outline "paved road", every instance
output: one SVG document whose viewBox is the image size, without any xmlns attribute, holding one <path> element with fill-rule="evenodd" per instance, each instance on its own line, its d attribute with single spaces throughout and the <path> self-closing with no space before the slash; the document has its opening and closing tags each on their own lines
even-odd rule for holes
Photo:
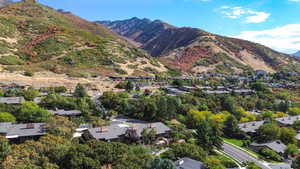
<svg viewBox="0 0 300 169">
<path fill-rule="evenodd" d="M 241 163 L 249 161 L 254 163 L 259 166 L 263 169 L 272 169 L 266 164 L 265 164 L 261 161 L 255 158 L 248 153 L 237 148 L 229 144 L 225 143 L 223 145 L 223 151 L 228 155 L 235 159 Z"/>
</svg>

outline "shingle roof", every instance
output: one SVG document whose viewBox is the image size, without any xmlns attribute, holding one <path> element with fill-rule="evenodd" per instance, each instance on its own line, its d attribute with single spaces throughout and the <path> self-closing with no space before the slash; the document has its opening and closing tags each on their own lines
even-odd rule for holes
<svg viewBox="0 0 300 169">
<path fill-rule="evenodd" d="M 298 120 L 300 120 L 300 115 L 296 116 L 288 116 L 280 118 L 276 118 L 275 120 L 279 123 L 283 125 L 293 125 L 294 122 Z"/>
<path fill-rule="evenodd" d="M 184 157 L 186 158 L 183 158 L 177 161 L 176 164 L 176 168 L 179 169 L 200 169 L 205 168 L 205 167 L 204 163 L 203 163 L 199 161 L 194 160 L 190 158 Z"/>
<path fill-rule="evenodd" d="M 157 134 L 163 134 L 171 130 L 171 129 L 162 123 L 161 122 L 153 123 L 149 123 L 138 120 L 126 118 L 126 117 L 118 117 L 112 121 L 111 125 L 97 128 L 93 128 L 88 130 L 89 132 L 95 139 L 106 140 L 118 139 L 121 136 L 125 134 L 128 129 L 135 128 L 137 131 L 138 136 L 141 136 L 141 131 L 142 133 L 143 129 L 151 127 L 151 128 L 155 129 Z M 106 130 L 104 131 L 100 132 L 102 131 L 100 130 Z"/>
<path fill-rule="evenodd" d="M 39 123 L 21 124 L 4 123 L 0 123 L 0 133 L 4 134 L 8 139 L 11 138 L 25 137 L 36 136 L 41 136 L 46 134 L 45 131 L 44 127 L 45 123 Z"/>
<path fill-rule="evenodd" d="M 260 143 L 262 144 L 256 143 L 252 143 L 251 146 L 257 146 L 261 147 L 263 146 L 267 147 L 272 150 L 278 153 L 284 153 L 287 146 L 280 141 L 279 140 L 275 140 L 277 141 L 274 141 L 266 143 Z"/>
<path fill-rule="evenodd" d="M 284 163 L 279 163 L 277 164 L 270 164 L 269 166 L 273 169 L 292 169 L 290 164 Z"/>
<path fill-rule="evenodd" d="M 258 128 L 266 122 L 264 121 L 255 121 L 253 122 L 242 123 L 238 124 L 238 125 L 241 131 L 243 131 L 245 133 L 255 133 L 257 129 L 260 129 Z"/>
<path fill-rule="evenodd" d="M 0 103 L 11 104 L 21 104 L 26 100 L 22 97 L 0 97 Z"/>
<path fill-rule="evenodd" d="M 55 115 L 64 116 L 77 116 L 81 114 L 82 112 L 78 110 L 67 110 L 69 111 L 65 110 L 48 110 L 49 112 Z"/>
</svg>

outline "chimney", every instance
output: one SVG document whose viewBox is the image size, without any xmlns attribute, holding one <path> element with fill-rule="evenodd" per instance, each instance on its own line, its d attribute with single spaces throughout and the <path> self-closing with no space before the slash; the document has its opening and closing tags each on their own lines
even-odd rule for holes
<svg viewBox="0 0 300 169">
<path fill-rule="evenodd" d="M 32 123 L 28 123 L 30 124 L 26 124 L 26 129 L 34 129 L 34 124 Z"/>
<path fill-rule="evenodd" d="M 108 132 L 108 128 L 104 127 L 100 127 L 98 132 L 101 133 Z"/>
</svg>

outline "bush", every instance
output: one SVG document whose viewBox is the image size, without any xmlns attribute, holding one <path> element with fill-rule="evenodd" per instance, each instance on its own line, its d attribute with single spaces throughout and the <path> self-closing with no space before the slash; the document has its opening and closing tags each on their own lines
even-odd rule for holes
<svg viewBox="0 0 300 169">
<path fill-rule="evenodd" d="M 30 71 L 25 71 L 24 74 L 25 76 L 29 76 L 30 77 L 34 76 L 34 73 Z"/>
<path fill-rule="evenodd" d="M 296 107 L 292 107 L 291 109 L 290 107 L 288 111 L 289 115 L 295 116 L 293 115 L 300 115 L 300 108 Z"/>
<path fill-rule="evenodd" d="M 0 64 L 7 65 L 23 65 L 24 63 L 24 61 L 18 57 L 16 56 L 4 56 L 0 58 Z"/>
<path fill-rule="evenodd" d="M 12 122 L 12 123 L 16 122 L 16 119 L 12 114 L 8 113 L 3 112 L 5 113 L 0 113 L 0 123 L 3 122 Z"/>
<path fill-rule="evenodd" d="M 267 159 L 268 159 L 276 161 L 283 161 L 283 156 L 282 158 L 279 154 L 272 150 L 266 148 L 264 149 L 263 149 L 259 152 Z"/>
</svg>

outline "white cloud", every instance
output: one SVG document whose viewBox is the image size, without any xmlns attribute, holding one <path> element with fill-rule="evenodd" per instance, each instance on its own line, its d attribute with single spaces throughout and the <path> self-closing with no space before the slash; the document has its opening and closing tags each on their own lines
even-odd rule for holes
<svg viewBox="0 0 300 169">
<path fill-rule="evenodd" d="M 249 23 L 260 23 L 264 22 L 270 17 L 270 13 L 263 12 L 261 11 L 257 11 L 239 6 L 232 7 L 228 6 L 222 6 L 220 9 L 222 14 L 226 17 L 232 19 L 244 19 L 244 22 Z"/>
<path fill-rule="evenodd" d="M 299 51 L 300 49 L 300 24 L 290 24 L 281 27 L 277 27 L 273 29 L 257 31 L 245 31 L 240 34 L 241 35 L 235 36 L 235 37 L 259 43 L 272 48 L 279 51 L 284 52 L 292 52 Z"/>
<path fill-rule="evenodd" d="M 294 2 L 300 2 L 300 0 L 289 0 L 287 1 Z"/>
</svg>

